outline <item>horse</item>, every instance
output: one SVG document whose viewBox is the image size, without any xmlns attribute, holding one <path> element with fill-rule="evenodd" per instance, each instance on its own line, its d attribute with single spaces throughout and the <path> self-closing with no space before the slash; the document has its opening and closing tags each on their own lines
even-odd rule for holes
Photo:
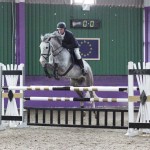
<svg viewBox="0 0 150 150">
<path fill-rule="evenodd" d="M 83 61 L 84 67 L 86 72 L 86 76 L 82 75 L 82 72 L 79 66 L 72 61 L 72 57 L 68 49 L 62 47 L 62 39 L 60 35 L 57 32 L 46 34 L 44 36 L 42 35 L 41 34 L 40 52 L 41 50 L 40 58 L 39 60 L 43 68 L 47 63 L 48 69 L 53 70 L 55 70 L 54 69 L 57 63 L 58 73 L 61 78 L 63 76 L 70 79 L 70 85 L 72 86 L 79 87 L 83 85 L 87 87 L 95 85 L 94 84 L 94 82 L 92 70 L 89 64 L 84 60 Z M 85 95 L 83 91 L 76 91 L 80 98 L 94 98 L 98 97 L 94 91 L 87 91 Z M 80 106 L 83 107 L 84 107 L 84 103 L 82 102 L 80 102 Z M 92 104 L 94 108 L 95 107 L 95 103 L 93 102 Z"/>
</svg>

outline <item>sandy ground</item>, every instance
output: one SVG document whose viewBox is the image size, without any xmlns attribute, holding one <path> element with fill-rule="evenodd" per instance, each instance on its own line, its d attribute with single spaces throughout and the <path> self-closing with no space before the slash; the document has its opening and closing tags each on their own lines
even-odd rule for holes
<svg viewBox="0 0 150 150">
<path fill-rule="evenodd" d="M 124 135 L 128 131 L 125 129 L 101 129 L 97 128 L 93 129 L 85 128 L 79 128 L 57 127 L 39 127 L 29 126 L 31 127 L 23 128 L 7 128 L 3 130 L 0 130 L 0 150 L 150 150 L 150 138 L 149 134 L 142 135 L 134 137 L 130 137 Z M 33 119 L 34 117 L 35 116 L 30 117 Z M 110 124 L 112 121 L 109 120 Z M 39 118 L 40 122 L 41 118 Z M 64 119 L 63 116 L 62 119 Z M 85 121 L 86 123 L 86 118 Z"/>
<path fill-rule="evenodd" d="M 102 129 L 97 129 L 77 128 L 45 127 L 27 127 L 29 128 L 15 129 L 11 129 L 1 130 L 0 133 L 0 150 L 102 150 L 100 149 L 107 150 L 149 150 L 150 148 L 150 138 L 147 134 L 147 136 L 141 136 L 131 137 L 125 136 L 126 130 L 122 130 Z"/>
</svg>

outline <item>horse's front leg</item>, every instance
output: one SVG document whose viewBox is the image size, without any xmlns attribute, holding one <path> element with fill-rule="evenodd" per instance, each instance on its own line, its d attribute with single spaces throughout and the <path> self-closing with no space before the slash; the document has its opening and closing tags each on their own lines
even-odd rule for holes
<svg viewBox="0 0 150 150">
<path fill-rule="evenodd" d="M 53 71 L 54 75 L 54 77 L 57 81 L 58 80 L 60 79 L 58 73 L 58 63 L 55 63 L 54 66 L 54 73 Z"/>
<path fill-rule="evenodd" d="M 44 70 L 46 77 L 51 78 L 52 77 L 51 70 L 53 70 L 53 67 L 48 63 L 46 63 L 43 68 L 44 68 Z"/>
</svg>

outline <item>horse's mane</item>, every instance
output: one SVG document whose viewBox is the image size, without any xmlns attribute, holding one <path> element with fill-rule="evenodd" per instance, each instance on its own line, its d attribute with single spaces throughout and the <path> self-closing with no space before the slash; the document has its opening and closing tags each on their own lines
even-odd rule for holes
<svg viewBox="0 0 150 150">
<path fill-rule="evenodd" d="M 46 33 L 45 35 L 41 35 L 41 42 L 48 42 L 51 38 L 55 38 L 60 41 L 59 42 L 63 41 L 62 40 L 62 36 L 61 38 L 60 34 L 56 31 L 52 33 Z"/>
</svg>

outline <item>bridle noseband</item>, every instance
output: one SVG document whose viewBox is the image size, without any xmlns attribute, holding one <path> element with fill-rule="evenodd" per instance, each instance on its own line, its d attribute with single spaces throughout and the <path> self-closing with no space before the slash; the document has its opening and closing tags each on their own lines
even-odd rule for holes
<svg viewBox="0 0 150 150">
<path fill-rule="evenodd" d="M 45 42 L 50 44 L 49 45 L 48 53 L 47 54 L 43 54 L 45 53 L 41 54 L 42 57 L 44 57 L 44 59 L 48 61 L 49 56 L 51 55 L 50 51 L 50 47 L 52 47 L 53 49 L 53 47 L 50 42 Z"/>
</svg>

